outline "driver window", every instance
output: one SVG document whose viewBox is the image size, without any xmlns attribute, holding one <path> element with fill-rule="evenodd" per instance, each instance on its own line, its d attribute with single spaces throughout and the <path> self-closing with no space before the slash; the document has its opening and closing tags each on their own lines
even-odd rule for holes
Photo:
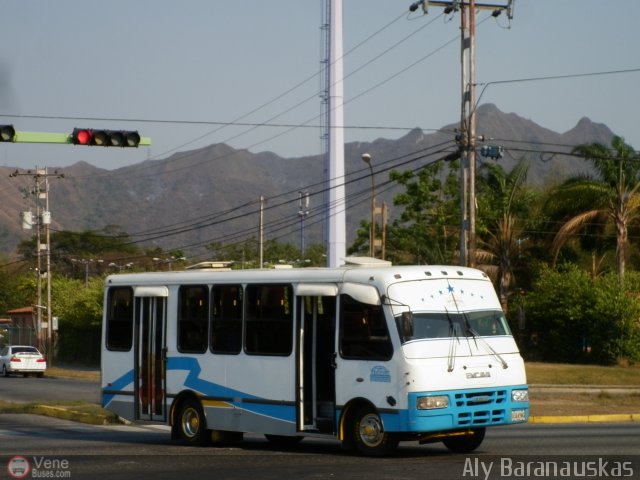
<svg viewBox="0 0 640 480">
<path fill-rule="evenodd" d="M 365 304 L 357 301 L 348 295 L 341 295 L 340 326 L 340 353 L 343 358 L 369 360 L 387 360 L 391 358 L 393 350 L 385 318 L 381 306 Z"/>
</svg>

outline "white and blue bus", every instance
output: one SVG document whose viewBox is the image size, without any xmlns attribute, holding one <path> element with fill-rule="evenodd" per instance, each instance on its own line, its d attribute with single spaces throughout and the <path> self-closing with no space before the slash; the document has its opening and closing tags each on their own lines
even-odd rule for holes
<svg viewBox="0 0 640 480">
<path fill-rule="evenodd" d="M 306 437 L 333 437 L 364 455 L 384 455 L 395 449 L 399 441 L 440 442 L 454 452 L 471 452 L 481 444 L 487 427 L 528 422 L 529 402 L 524 364 L 491 283 L 483 271 L 455 266 L 393 266 L 388 262 L 360 257 L 349 259 L 344 267 L 258 270 L 227 270 L 207 264 L 183 271 L 113 275 L 106 278 L 101 365 L 103 407 L 134 422 L 161 422 L 171 426 L 172 437 L 197 445 L 219 439 L 242 438 L 242 433 L 258 433 L 281 445 L 292 444 Z"/>
</svg>

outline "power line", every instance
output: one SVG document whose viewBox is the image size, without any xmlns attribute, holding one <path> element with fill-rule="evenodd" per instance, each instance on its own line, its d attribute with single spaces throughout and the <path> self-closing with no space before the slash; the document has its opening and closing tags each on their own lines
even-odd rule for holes
<svg viewBox="0 0 640 480">
<path fill-rule="evenodd" d="M 498 80 L 486 82 L 479 82 L 474 85 L 479 86 L 484 86 L 477 100 L 475 109 L 480 104 L 480 100 L 485 91 L 489 86 L 512 83 L 519 83 L 539 81 L 559 80 L 573 78 L 579 78 L 619 74 L 636 73 L 640 72 L 640 68 L 631 68 L 627 69 L 613 70 L 581 73 L 558 75 L 538 76 L 513 79 Z"/>
</svg>

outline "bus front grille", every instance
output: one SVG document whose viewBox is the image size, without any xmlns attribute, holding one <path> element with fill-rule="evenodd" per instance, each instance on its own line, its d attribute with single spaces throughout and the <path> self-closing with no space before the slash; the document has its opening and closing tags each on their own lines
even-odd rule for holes
<svg viewBox="0 0 640 480">
<path fill-rule="evenodd" d="M 461 426 L 478 426 L 504 423 L 507 419 L 505 406 L 507 402 L 507 390 L 482 390 L 484 391 L 468 392 L 455 394 L 455 405 L 457 408 L 457 423 Z"/>
</svg>

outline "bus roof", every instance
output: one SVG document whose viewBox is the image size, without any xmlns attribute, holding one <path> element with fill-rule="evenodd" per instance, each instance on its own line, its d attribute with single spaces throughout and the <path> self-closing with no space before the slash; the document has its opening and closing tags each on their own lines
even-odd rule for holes
<svg viewBox="0 0 640 480">
<path fill-rule="evenodd" d="M 161 285 L 186 284 L 265 282 L 271 283 L 336 282 L 352 282 L 372 284 L 382 283 L 387 284 L 405 280 L 411 280 L 445 278 L 462 278 L 488 281 L 487 275 L 482 271 L 465 267 L 446 265 L 398 266 L 389 265 L 378 267 L 364 266 L 349 264 L 341 267 L 329 268 L 328 267 L 279 269 L 245 269 L 239 270 L 217 269 L 191 269 L 180 271 L 114 274 L 107 277 L 105 286 L 118 285 Z"/>
</svg>

